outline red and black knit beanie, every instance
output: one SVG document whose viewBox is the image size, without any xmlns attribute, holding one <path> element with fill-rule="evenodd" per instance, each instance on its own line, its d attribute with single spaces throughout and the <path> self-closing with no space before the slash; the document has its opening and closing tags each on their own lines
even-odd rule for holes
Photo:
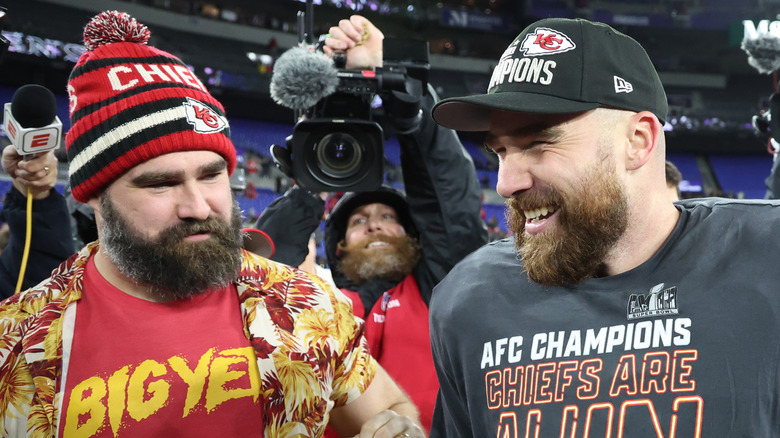
<svg viewBox="0 0 780 438">
<path fill-rule="evenodd" d="M 231 174 L 236 164 L 236 151 L 230 139 L 230 129 L 222 105 L 212 97 L 201 82 L 180 59 L 166 52 L 147 45 L 151 32 L 126 13 L 108 10 L 94 17 L 84 29 L 84 41 L 86 49 L 71 73 L 67 88 L 70 100 L 70 115 L 72 126 L 66 137 L 70 179 L 73 197 L 83 203 L 135 165 L 167 153 L 196 150 L 209 150 L 224 156 Z"/>
</svg>

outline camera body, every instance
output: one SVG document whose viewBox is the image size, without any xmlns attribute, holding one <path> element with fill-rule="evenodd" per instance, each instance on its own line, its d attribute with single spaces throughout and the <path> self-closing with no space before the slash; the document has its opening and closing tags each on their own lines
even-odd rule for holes
<svg viewBox="0 0 780 438">
<path fill-rule="evenodd" d="M 303 111 L 286 143 L 286 151 L 272 150 L 272 155 L 278 167 L 290 175 L 303 188 L 315 192 L 373 191 L 379 188 L 384 178 L 384 139 L 395 133 L 410 133 L 418 128 L 421 118 L 419 105 L 423 87 L 427 85 L 429 67 L 428 60 L 428 43 L 424 41 L 407 42 L 399 40 L 385 39 L 383 67 L 372 70 L 357 71 L 340 68 L 336 59 L 339 82 L 335 92 L 321 99 L 313 106 Z"/>
<path fill-rule="evenodd" d="M 382 181 L 384 161 L 383 130 L 375 121 L 355 120 L 325 119 L 305 119 L 298 122 L 292 135 L 290 149 L 293 155 L 292 166 L 293 178 L 303 187 L 311 191 L 368 191 L 377 189 Z"/>
</svg>

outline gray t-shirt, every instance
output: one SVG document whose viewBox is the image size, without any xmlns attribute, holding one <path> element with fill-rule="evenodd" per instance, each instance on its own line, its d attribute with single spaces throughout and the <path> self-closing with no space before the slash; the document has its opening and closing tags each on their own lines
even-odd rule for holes
<svg viewBox="0 0 780 438">
<path fill-rule="evenodd" d="M 668 240 L 657 253 L 637 268 L 619 275 L 589 280 L 574 287 L 542 287 L 526 278 L 511 239 L 490 243 L 465 259 L 435 288 L 430 307 L 432 350 L 441 386 L 431 437 L 631 437 L 780 437 L 780 322 L 780 245 L 776 234 L 780 229 L 780 202 L 701 199 L 680 202 L 681 218 Z"/>
</svg>

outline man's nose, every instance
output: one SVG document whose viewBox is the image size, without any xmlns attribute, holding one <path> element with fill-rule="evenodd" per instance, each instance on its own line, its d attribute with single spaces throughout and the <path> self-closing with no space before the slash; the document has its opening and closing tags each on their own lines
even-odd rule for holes
<svg viewBox="0 0 780 438">
<path fill-rule="evenodd" d="M 533 183 L 533 178 L 530 169 L 530 161 L 520 152 L 507 154 L 499 163 L 498 176 L 496 187 L 496 192 L 504 198 L 509 198 L 532 187 Z"/>
<path fill-rule="evenodd" d="M 374 232 L 379 231 L 383 229 L 383 226 L 381 218 L 369 218 L 367 222 L 367 228 L 369 232 Z"/>
<path fill-rule="evenodd" d="M 179 195 L 177 215 L 182 219 L 193 218 L 191 219 L 205 220 L 211 215 L 211 208 L 204 195 L 197 183 L 193 182 L 188 182 L 183 184 Z"/>
</svg>

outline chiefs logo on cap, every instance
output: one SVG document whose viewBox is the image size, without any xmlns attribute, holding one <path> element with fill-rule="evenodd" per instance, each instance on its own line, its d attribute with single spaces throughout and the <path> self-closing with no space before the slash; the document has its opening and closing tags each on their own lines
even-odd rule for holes
<svg viewBox="0 0 780 438">
<path fill-rule="evenodd" d="M 218 132 L 228 127 L 228 123 L 226 119 L 212 110 L 209 106 L 197 100 L 187 97 L 187 101 L 183 104 L 185 108 L 187 120 L 194 128 L 195 132 L 206 134 Z"/>
<path fill-rule="evenodd" d="M 533 33 L 527 34 L 521 44 L 520 48 L 526 56 L 537 56 L 561 53 L 572 50 L 577 47 L 572 40 L 564 34 L 555 30 L 543 27 L 535 28 Z"/>
</svg>

